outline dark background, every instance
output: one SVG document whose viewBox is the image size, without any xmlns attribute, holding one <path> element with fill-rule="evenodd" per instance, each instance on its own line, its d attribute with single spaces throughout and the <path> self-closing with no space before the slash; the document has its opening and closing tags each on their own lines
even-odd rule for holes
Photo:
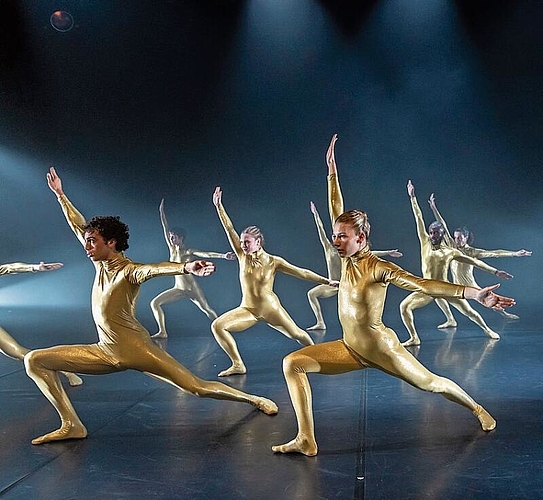
<svg viewBox="0 0 543 500">
<path fill-rule="evenodd" d="M 540 175 L 543 123 L 543 2 L 522 0 L 498 1 L 391 0 L 387 1 L 279 0 L 31 1 L 2 0 L 0 12 L 0 261 L 64 261 L 64 270 L 46 275 L 2 277 L 0 304 L 5 312 L 31 306 L 55 307 L 88 305 L 93 270 L 68 228 L 44 177 L 49 165 L 56 165 L 68 196 L 85 215 L 118 214 L 131 226 L 131 246 L 126 255 L 142 262 L 168 259 L 156 208 L 163 196 L 171 225 L 187 228 L 189 246 L 203 250 L 228 251 L 228 245 L 210 198 L 215 187 L 222 186 L 224 204 L 238 231 L 253 223 L 263 228 L 269 252 L 321 273 L 327 272 L 308 204 L 313 199 L 328 224 L 324 156 L 332 133 L 339 133 L 336 154 L 347 209 L 362 208 L 370 214 L 373 248 L 398 248 L 406 254 L 398 263 L 410 271 L 420 273 L 419 247 L 405 183 L 412 178 L 427 224 L 433 220 L 426 201 L 432 191 L 451 229 L 465 224 L 476 233 L 475 247 L 534 250 L 533 258 L 489 260 L 490 264 L 516 275 L 500 291 L 517 299 L 516 311 L 524 325 L 540 325 L 542 185 Z M 209 300 L 219 314 L 240 303 L 236 263 L 220 261 L 217 273 L 201 284 Z M 280 276 L 276 290 L 301 327 L 313 321 L 304 294 L 311 284 Z M 150 330 L 154 327 L 146 301 L 173 282 L 167 277 L 144 286 L 139 315 Z M 48 19 L 55 9 L 67 9 L 77 21 L 74 29 L 64 34 L 53 30 Z M 169 308 L 182 322 L 195 322 L 207 330 L 208 320 L 189 304 Z M 405 292 L 391 290 L 386 315 L 398 319 L 398 302 Z M 481 285 L 495 282 L 492 276 L 476 271 Z M 501 323 L 498 315 L 487 313 L 491 327 Z"/>
</svg>

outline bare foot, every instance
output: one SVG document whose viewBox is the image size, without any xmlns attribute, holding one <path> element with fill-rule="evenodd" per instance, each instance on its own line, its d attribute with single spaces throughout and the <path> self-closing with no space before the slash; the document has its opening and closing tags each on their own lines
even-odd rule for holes
<svg viewBox="0 0 543 500">
<path fill-rule="evenodd" d="M 77 374 L 73 373 L 65 372 L 61 372 L 67 379 L 70 386 L 75 387 L 73 386 L 78 386 L 83 384 L 83 381 Z"/>
<path fill-rule="evenodd" d="M 306 328 L 307 331 L 324 330 L 326 330 L 326 325 L 323 323 L 316 323 L 316 324 L 310 327 Z"/>
<path fill-rule="evenodd" d="M 437 326 L 438 329 L 455 328 L 457 327 L 457 322 L 453 320 L 454 321 L 447 321 L 444 323 Z"/>
<path fill-rule="evenodd" d="M 32 444 L 37 445 L 53 441 L 65 440 L 70 439 L 81 439 L 87 437 L 87 431 L 83 424 L 79 423 L 75 424 L 69 421 L 65 421 L 58 430 L 52 432 L 32 440 Z"/>
<path fill-rule="evenodd" d="M 299 453 L 303 454 L 307 456 L 315 456 L 318 451 L 318 447 L 314 439 L 310 439 L 303 437 L 298 437 L 298 435 L 295 439 L 287 443 L 280 445 L 272 446 L 272 451 L 275 453 Z"/>
<path fill-rule="evenodd" d="M 233 364 L 231 367 L 225 370 L 221 371 L 218 375 L 220 377 L 245 374 L 247 372 L 246 368 L 244 364 Z"/>
<path fill-rule="evenodd" d="M 163 338 L 167 338 L 168 336 L 166 332 L 165 332 L 160 331 L 155 334 L 151 336 L 151 338 L 155 338 L 159 339 Z"/>
<path fill-rule="evenodd" d="M 413 337 L 408 340 L 402 343 L 401 345 L 405 347 L 413 346 L 417 346 L 421 344 L 420 338 L 418 337 Z"/>
<path fill-rule="evenodd" d="M 494 430 L 496 427 L 496 421 L 482 406 L 478 405 L 474 411 L 473 409 L 473 414 L 477 417 L 481 424 L 482 429 L 487 432 Z"/>
<path fill-rule="evenodd" d="M 500 335 L 492 330 L 490 329 L 486 330 L 484 330 L 485 334 L 491 338 L 495 340 L 499 340 L 500 339 Z"/>
<path fill-rule="evenodd" d="M 273 415 L 278 413 L 278 407 L 275 402 L 269 399 L 262 397 L 254 396 L 251 402 L 256 408 L 268 415 Z"/>
</svg>

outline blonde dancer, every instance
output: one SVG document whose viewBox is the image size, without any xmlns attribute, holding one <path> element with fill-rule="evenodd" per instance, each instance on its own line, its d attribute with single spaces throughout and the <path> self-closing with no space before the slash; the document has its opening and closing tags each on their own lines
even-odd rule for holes
<svg viewBox="0 0 543 500">
<path fill-rule="evenodd" d="M 38 264 L 29 264 L 20 262 L 12 263 L 0 264 L 0 275 L 22 273 L 50 271 L 59 269 L 64 265 L 61 263 L 47 263 L 41 262 Z M 10 334 L 0 327 L 0 351 L 7 356 L 23 362 L 24 357 L 30 350 L 20 345 Z M 74 373 L 64 372 L 70 386 L 77 386 L 83 383 L 82 379 Z"/>
<path fill-rule="evenodd" d="M 223 314 L 212 323 L 211 328 L 216 340 L 232 361 L 231 367 L 218 373 L 219 377 L 246 373 L 246 368 L 231 332 L 241 332 L 261 321 L 303 345 L 312 345 L 313 341 L 306 332 L 298 327 L 283 307 L 273 290 L 273 286 L 276 272 L 281 272 L 293 276 L 327 285 L 333 285 L 337 282 L 319 275 L 309 270 L 294 266 L 281 257 L 271 255 L 263 250 L 263 235 L 256 226 L 248 226 L 239 237 L 222 204 L 222 191 L 218 186 L 213 195 L 213 201 L 232 248 L 239 262 L 239 276 L 242 292 L 242 300 L 240 306 Z"/>
<path fill-rule="evenodd" d="M 421 249 L 421 257 L 422 273 L 425 278 L 447 281 L 449 266 L 453 261 L 457 261 L 472 265 L 505 279 L 511 279 L 512 275 L 493 267 L 478 259 L 465 255 L 457 249 L 446 244 L 444 240 L 444 229 L 441 223 L 435 221 L 431 224 L 426 232 L 423 216 L 415 195 L 415 187 L 409 179 L 407 189 L 416 223 L 417 231 Z M 426 306 L 433 301 L 433 297 L 418 291 L 412 293 L 401 302 L 400 306 L 401 318 L 410 335 L 409 339 L 402 344 L 405 346 L 420 345 L 421 342 L 415 327 L 413 311 Z M 453 297 L 446 300 L 460 312 L 480 327 L 486 335 L 495 340 L 501 337 L 487 325 L 482 317 L 463 297 Z"/>
<path fill-rule="evenodd" d="M 32 351 L 25 356 L 26 371 L 57 411 L 61 420 L 61 428 L 32 440 L 33 445 L 53 441 L 86 437 L 87 431 L 58 380 L 57 371 L 70 370 L 94 375 L 105 374 L 132 369 L 137 370 L 198 396 L 248 403 L 268 414 L 277 413 L 277 406 L 270 400 L 245 393 L 220 383 L 202 380 L 193 374 L 167 353 L 154 344 L 149 334 L 135 318 L 135 306 L 141 284 L 154 277 L 189 273 L 200 276 L 209 276 L 214 270 L 214 264 L 204 261 L 177 263 L 141 264 L 133 262 L 124 256 L 123 251 L 128 248 L 128 227 L 116 217 L 96 217 L 87 223 L 64 194 L 61 180 L 53 167 L 47 175 L 48 186 L 56 195 L 69 225 L 78 238 L 95 267 L 96 274 L 92 292 L 92 314 L 97 327 L 99 339 L 97 343 L 88 345 L 64 345 Z"/>
<path fill-rule="evenodd" d="M 152 338 L 164 338 L 168 336 L 166 329 L 164 312 L 162 306 L 182 299 L 187 298 L 192 302 L 211 320 L 218 318 L 216 312 L 211 308 L 198 284 L 192 275 L 188 274 L 175 275 L 175 283 L 173 287 L 160 293 L 149 303 L 158 326 L 158 331 Z M 206 259 L 222 259 L 235 260 L 235 255 L 231 252 L 225 253 L 207 252 L 186 248 L 184 231 L 177 228 L 170 228 L 164 211 L 164 199 L 162 199 L 159 208 L 160 218 L 166 243 L 169 250 L 171 262 L 186 262 L 193 256 Z"/>
<path fill-rule="evenodd" d="M 327 154 L 330 213 L 333 224 L 333 243 L 342 259 L 342 267 L 338 298 L 339 316 L 343 331 L 343 339 L 302 348 L 286 356 L 283 363 L 284 374 L 298 423 L 298 433 L 293 440 L 285 444 L 271 447 L 274 452 L 288 453 L 296 452 L 311 456 L 317 454 L 318 449 L 315 435 L 312 408 L 312 397 L 307 373 L 337 374 L 373 367 L 397 377 L 420 389 L 438 393 L 472 411 L 479 420 L 483 430 L 489 431 L 495 428 L 496 423 L 492 416 L 455 383 L 430 372 L 406 349 L 401 345 L 394 331 L 384 326 L 381 319 L 388 283 L 410 290 L 421 290 L 434 296 L 463 297 L 474 299 L 489 307 L 499 308 L 512 305 L 514 300 L 496 295 L 492 292 L 498 285 L 481 290 L 414 276 L 395 265 L 373 255 L 368 248 L 369 226 L 365 212 L 355 210 L 343 213 L 343 201 L 337 177 L 337 169 L 334 156 L 334 146 L 338 136 L 334 135 Z"/>
<path fill-rule="evenodd" d="M 335 281 L 340 280 L 341 268 L 341 260 L 335 248 L 326 235 L 325 229 L 315 204 L 311 200 L 310 209 L 313 214 L 319 237 L 319 239 L 324 251 L 328 274 L 328 278 Z M 319 299 L 324 298 L 329 298 L 338 294 L 338 288 L 320 284 L 309 290 L 307 294 L 308 300 L 316 319 L 316 324 L 306 329 L 307 331 L 326 330 L 326 326 L 320 304 Z M 372 251 L 376 256 L 383 257 L 389 256 L 398 258 L 404 255 L 395 248 L 394 250 Z"/>
<path fill-rule="evenodd" d="M 451 234 L 444 219 L 437 208 L 434 194 L 432 193 L 429 199 L 429 204 L 437 221 L 441 223 L 444 229 L 444 239 L 449 246 L 454 246 L 464 254 L 477 259 L 505 257 L 524 257 L 531 256 L 533 252 L 522 249 L 516 251 L 500 250 L 486 250 L 472 247 L 473 234 L 466 228 L 462 227 L 454 230 L 454 238 Z M 473 274 L 474 269 L 472 265 L 458 261 L 452 261 L 450 267 L 452 282 L 474 287 L 478 287 Z M 457 327 L 456 321 L 447 302 L 441 299 L 437 299 L 436 302 L 445 315 L 447 320 L 444 324 L 438 326 L 438 328 Z M 495 311 L 505 318 L 511 320 L 518 320 L 520 316 L 508 312 L 504 310 Z"/>
</svg>

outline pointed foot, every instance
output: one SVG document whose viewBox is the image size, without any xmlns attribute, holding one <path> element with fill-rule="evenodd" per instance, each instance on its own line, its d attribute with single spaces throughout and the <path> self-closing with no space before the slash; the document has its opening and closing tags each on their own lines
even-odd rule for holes
<svg viewBox="0 0 543 500">
<path fill-rule="evenodd" d="M 494 340 L 498 340 L 500 339 L 500 335 L 492 330 L 490 329 L 486 330 L 485 329 L 485 334 L 489 337 Z"/>
<path fill-rule="evenodd" d="M 84 439 L 87 435 L 87 431 L 83 424 L 80 423 L 76 424 L 69 422 L 64 422 L 58 430 L 54 431 L 32 440 L 32 444 L 37 445 L 43 444 L 48 442 L 64 440 L 71 439 Z"/>
<path fill-rule="evenodd" d="M 477 417 L 480 422 L 482 429 L 486 432 L 490 432 L 496 428 L 496 421 L 481 405 L 477 405 L 476 409 L 472 413 Z"/>
<path fill-rule="evenodd" d="M 160 331 L 155 334 L 151 336 L 151 338 L 158 339 L 164 339 L 168 337 L 167 333 L 165 332 Z"/>
<path fill-rule="evenodd" d="M 326 325 L 323 323 L 318 323 L 314 325 L 305 329 L 308 331 L 317 331 L 326 330 Z"/>
<path fill-rule="evenodd" d="M 241 364 L 243 365 L 234 364 L 229 368 L 218 373 L 218 377 L 224 377 L 234 375 L 241 375 L 246 374 L 247 371 L 245 365 Z"/>
<path fill-rule="evenodd" d="M 272 415 L 277 414 L 279 410 L 277 404 L 271 400 L 263 397 L 255 396 L 253 401 L 250 402 L 258 409 L 264 413 L 268 415 Z"/>
<path fill-rule="evenodd" d="M 69 384 L 69 385 L 73 387 L 82 385 L 83 381 L 77 374 L 73 373 L 66 372 L 62 372 L 65 377 L 66 377 Z"/>
<path fill-rule="evenodd" d="M 307 456 L 315 456 L 318 451 L 318 447 L 315 441 L 312 439 L 297 437 L 295 439 L 287 443 L 280 445 L 272 446 L 272 451 L 275 453 L 299 453 L 303 454 Z"/>
<path fill-rule="evenodd" d="M 446 321 L 446 322 L 437 326 L 438 329 L 457 328 L 457 322 L 455 321 Z"/>
<path fill-rule="evenodd" d="M 401 345 L 405 347 L 416 346 L 420 345 L 421 343 L 420 338 L 410 338 L 410 339 L 402 343 Z"/>
</svg>

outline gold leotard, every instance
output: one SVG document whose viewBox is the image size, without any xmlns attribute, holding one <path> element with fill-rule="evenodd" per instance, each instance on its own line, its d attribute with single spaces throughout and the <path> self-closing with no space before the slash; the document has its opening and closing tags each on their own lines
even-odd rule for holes
<svg viewBox="0 0 543 500">
<path fill-rule="evenodd" d="M 147 331 L 135 318 L 135 307 L 140 285 L 149 279 L 158 276 L 168 276 L 184 273 L 184 264 L 168 262 L 156 264 L 141 264 L 133 262 L 121 253 L 111 260 L 93 262 L 96 272 L 92 293 L 92 313 L 98 332 L 98 342 L 90 345 L 65 345 L 31 351 L 25 358 L 25 364 L 29 375 L 55 407 L 61 419 L 61 428 L 34 440 L 33 444 L 72 438 L 82 438 L 86 436 L 86 430 L 58 380 L 56 371 L 67 370 L 90 374 L 103 374 L 130 369 L 138 370 L 198 396 L 232 400 L 249 403 L 268 413 L 275 413 L 278 409 L 272 401 L 244 393 L 223 384 L 202 380 L 194 375 L 171 356 L 154 344 Z M 68 223 L 82 244 L 85 245 L 84 233 L 85 219 L 63 194 L 58 198 Z"/>
<path fill-rule="evenodd" d="M 402 288 L 436 296 L 462 298 L 464 286 L 416 277 L 392 263 L 380 259 L 372 254 L 366 247 L 349 258 L 342 259 L 342 272 L 338 296 L 339 316 L 343 331 L 343 339 L 306 347 L 288 355 L 284 360 L 283 368 L 298 422 L 298 433 L 295 439 L 286 444 L 272 447 L 275 452 L 297 452 L 314 456 L 317 452 L 311 403 L 311 392 L 307 373 L 337 374 L 369 367 L 374 367 L 399 378 L 422 390 L 440 393 L 447 398 L 472 410 L 480 420 L 484 429 L 489 430 L 495 426 L 495 420 L 454 382 L 431 373 L 406 349 L 401 345 L 394 331 L 384 325 L 381 319 L 387 287 L 391 283 Z M 330 213 L 333 223 L 343 211 L 343 200 L 336 174 L 328 175 Z"/>
<path fill-rule="evenodd" d="M 237 332 L 245 330 L 262 320 L 286 336 L 294 339 L 303 345 L 312 345 L 313 341 L 306 332 L 298 327 L 281 304 L 278 297 L 273 291 L 273 286 L 276 273 L 279 272 L 303 279 L 323 284 L 328 284 L 330 280 L 309 270 L 292 265 L 283 258 L 269 254 L 262 249 L 250 254 L 246 254 L 241 250 L 240 238 L 235 229 L 222 204 L 216 207 L 218 214 L 231 246 L 236 255 L 239 262 L 239 278 L 241 286 L 242 298 L 240 306 L 223 314 L 212 323 L 212 330 L 216 340 L 232 361 L 232 367 L 218 374 L 219 376 L 246 373 L 246 369 L 238 350 L 236 342 L 230 332 Z"/>
<path fill-rule="evenodd" d="M 418 204 L 416 197 L 411 197 L 411 204 L 416 223 L 421 252 L 421 265 L 423 277 L 446 281 L 448 277 L 448 271 L 452 262 L 456 261 L 471 265 L 492 273 L 496 273 L 497 269 L 477 259 L 465 255 L 457 249 L 447 244 L 445 239 L 439 245 L 433 245 L 426 230 L 422 213 Z M 420 292 L 415 292 L 406 297 L 400 304 L 401 317 L 403 322 L 410 334 L 410 339 L 403 345 L 416 345 L 421 343 L 415 327 L 413 311 L 429 304 L 434 298 Z M 464 315 L 479 326 L 490 338 L 499 339 L 499 335 L 490 328 L 479 313 L 469 305 L 468 301 L 462 299 L 455 298 L 446 300 Z"/>
</svg>

